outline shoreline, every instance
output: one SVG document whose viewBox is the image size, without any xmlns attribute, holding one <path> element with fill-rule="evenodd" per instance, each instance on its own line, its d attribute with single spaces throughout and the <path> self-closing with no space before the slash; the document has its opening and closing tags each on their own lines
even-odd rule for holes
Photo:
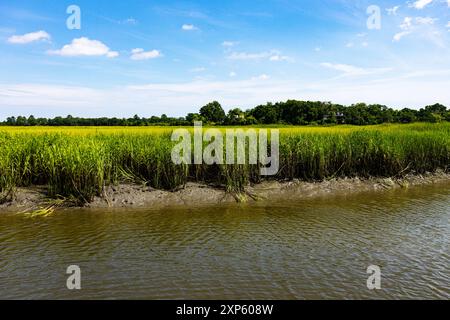
<svg viewBox="0 0 450 320">
<path fill-rule="evenodd" d="M 299 180 L 287 181 L 265 181 L 259 184 L 248 186 L 242 194 L 234 194 L 226 192 L 224 188 L 195 183 L 189 183 L 173 192 L 154 189 L 134 184 L 124 184 L 106 187 L 103 197 L 95 197 L 92 202 L 82 206 L 54 205 L 52 199 L 46 198 L 46 188 L 42 186 L 27 188 L 18 188 L 14 200 L 0 205 L 0 212 L 30 212 L 47 208 L 85 208 L 89 209 L 132 208 L 162 208 L 181 206 L 196 207 L 194 206 L 229 204 L 240 202 L 249 203 L 263 203 L 267 201 L 301 199 L 306 199 L 343 194 L 355 194 L 365 192 L 377 192 L 450 182 L 450 174 L 442 171 L 420 175 L 408 175 L 401 178 L 371 178 L 367 179 L 353 178 L 332 179 L 319 182 L 307 182 Z"/>
</svg>

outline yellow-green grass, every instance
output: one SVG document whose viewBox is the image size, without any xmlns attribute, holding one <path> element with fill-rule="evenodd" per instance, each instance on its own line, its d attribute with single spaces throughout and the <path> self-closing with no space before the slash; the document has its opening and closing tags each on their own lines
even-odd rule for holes
<svg viewBox="0 0 450 320">
<path fill-rule="evenodd" d="M 106 186 L 123 182 L 139 182 L 155 188 L 173 190 L 189 181 L 212 183 L 225 186 L 230 191 L 241 191 L 249 182 L 260 182 L 259 167 L 255 165 L 186 165 L 176 166 L 171 160 L 171 151 L 174 144 L 170 139 L 173 128 L 166 127 L 0 127 L 0 200 L 7 201 L 12 195 L 15 188 L 47 184 L 50 197 L 62 196 L 75 198 L 80 202 L 90 202 L 95 195 L 101 195 Z M 321 180 L 334 177 L 389 177 L 415 173 L 433 172 L 438 169 L 447 170 L 450 163 L 450 124 L 420 124 L 406 125 L 386 125 L 363 127 L 344 126 L 328 127 L 280 127 L 280 172 L 271 179 Z"/>
</svg>

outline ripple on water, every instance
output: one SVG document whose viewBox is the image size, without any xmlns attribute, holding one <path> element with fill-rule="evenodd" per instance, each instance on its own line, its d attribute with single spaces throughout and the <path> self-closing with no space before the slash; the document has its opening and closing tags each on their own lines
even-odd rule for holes
<svg viewBox="0 0 450 320">
<path fill-rule="evenodd" d="M 47 218 L 27 218 L 22 215 L 2 214 L 0 218 L 0 298 L 88 298 L 207 299 L 292 299 L 429 298 L 450 298 L 450 273 L 448 267 L 450 259 L 450 185 L 379 193 L 374 193 L 255 205 L 239 205 L 161 210 L 102 211 L 66 210 Z M 66 266 L 77 263 L 82 268 L 83 290 L 74 294 L 65 289 Z M 383 273 L 383 290 L 377 293 L 366 289 L 366 268 L 372 264 L 381 265 Z"/>
</svg>

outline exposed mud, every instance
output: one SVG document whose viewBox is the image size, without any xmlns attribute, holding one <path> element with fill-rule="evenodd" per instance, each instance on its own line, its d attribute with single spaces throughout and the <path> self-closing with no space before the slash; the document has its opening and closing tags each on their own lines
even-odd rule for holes
<svg viewBox="0 0 450 320">
<path fill-rule="evenodd" d="M 377 178 L 365 179 L 353 178 L 328 180 L 319 182 L 306 182 L 298 180 L 290 181 L 269 181 L 247 187 L 244 194 L 235 194 L 227 193 L 224 188 L 215 187 L 194 183 L 189 183 L 185 187 L 173 192 L 158 190 L 142 186 L 125 184 L 107 187 L 102 197 L 97 197 L 90 203 L 84 206 L 90 208 L 123 208 L 146 207 L 159 208 L 175 206 L 188 206 L 211 205 L 237 202 L 242 201 L 249 202 L 299 199 L 341 194 L 349 194 L 372 191 L 379 192 L 386 190 L 398 189 L 430 184 L 450 182 L 450 174 L 442 172 L 421 175 L 411 175 L 400 178 Z M 33 188 L 17 189 L 13 200 L 0 205 L 0 212 L 33 210 L 41 208 L 48 204 L 49 200 L 46 196 L 46 190 L 43 186 Z"/>
</svg>

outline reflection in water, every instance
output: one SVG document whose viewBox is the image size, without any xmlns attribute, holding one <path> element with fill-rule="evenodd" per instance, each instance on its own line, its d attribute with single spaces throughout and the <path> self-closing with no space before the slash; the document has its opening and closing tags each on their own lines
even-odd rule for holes
<svg viewBox="0 0 450 320">
<path fill-rule="evenodd" d="M 48 218 L 28 218 L 22 215 L 0 214 L 0 298 L 69 298 L 208 299 L 267 299 L 398 298 L 450 298 L 450 184 L 381 193 L 373 193 L 276 203 L 265 203 L 207 208 L 176 208 L 164 210 L 91 211 L 83 210 L 62 211 Z M 80 265 L 82 272 L 82 290 L 75 292 L 66 289 L 66 267 L 73 264 Z M 366 286 L 366 270 L 369 265 L 381 265 L 383 274 L 381 291 L 369 291 Z"/>
</svg>

